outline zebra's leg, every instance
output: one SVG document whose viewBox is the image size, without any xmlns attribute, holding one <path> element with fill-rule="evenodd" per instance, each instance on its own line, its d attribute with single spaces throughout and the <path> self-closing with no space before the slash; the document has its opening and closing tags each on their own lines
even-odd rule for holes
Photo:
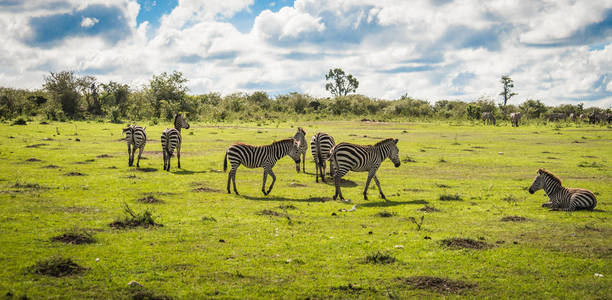
<svg viewBox="0 0 612 300">
<path fill-rule="evenodd" d="M 344 198 L 341 192 L 340 185 L 340 180 L 341 180 L 340 176 L 336 175 L 334 177 L 336 192 L 333 198 L 335 201 L 338 197 L 339 195 L 340 199 L 340 200 L 344 201 Z"/>
<path fill-rule="evenodd" d="M 306 152 L 305 150 L 302 154 L 302 170 L 304 174 L 305 172 L 305 162 Z"/>
<path fill-rule="evenodd" d="M 227 190 L 228 194 L 231 194 L 230 185 L 231 185 L 232 175 L 234 171 L 233 167 L 228 174 L 227 185 Z"/>
<path fill-rule="evenodd" d="M 368 200 L 367 193 L 368 188 L 371 181 L 374 175 L 374 174 L 371 170 L 368 174 L 367 181 L 366 179 L 365 187 L 363 192 L 364 200 Z"/>
<path fill-rule="evenodd" d="M 167 154 L 164 148 L 163 151 L 163 169 L 165 172 L 166 168 Z"/>
<path fill-rule="evenodd" d="M 233 169 L 232 178 L 233 184 L 233 188 L 236 195 L 240 195 L 239 194 L 236 187 L 236 174 L 237 166 L 236 169 Z"/>
<path fill-rule="evenodd" d="M 177 149 L 177 161 L 178 161 L 177 165 L 179 169 L 181 168 L 180 159 L 180 153 L 181 143 L 178 143 L 177 146 L 176 151 Z"/>
<path fill-rule="evenodd" d="M 266 169 L 264 169 L 263 175 L 262 188 L 261 190 L 264 195 L 268 195 L 267 194 L 265 190 L 265 185 L 267 180 L 268 170 Z"/>
<path fill-rule="evenodd" d="M 276 177 L 271 168 L 269 171 L 269 173 L 273 180 L 266 194 L 266 195 L 270 193 L 275 183 L 276 179 Z"/>
<path fill-rule="evenodd" d="M 168 152 L 167 157 L 167 169 L 165 170 L 170 171 L 170 165 L 171 161 L 172 153 Z"/>
<path fill-rule="evenodd" d="M 378 188 L 380 195 L 382 199 L 387 200 L 387 199 L 382 191 L 381 186 L 380 188 L 380 183 L 376 175 L 374 175 L 373 178 Z"/>
<path fill-rule="evenodd" d="M 551 207 L 553 203 L 551 202 L 546 202 L 548 203 L 544 203 L 540 206 L 545 207 Z"/>
<path fill-rule="evenodd" d="M 326 183 L 325 178 L 325 162 L 323 162 L 319 167 L 322 182 Z"/>
<path fill-rule="evenodd" d="M 141 157 L 144 147 L 140 147 L 142 148 L 139 148 L 139 154 L 137 162 L 137 168 L 139 168 L 139 161 Z"/>
</svg>

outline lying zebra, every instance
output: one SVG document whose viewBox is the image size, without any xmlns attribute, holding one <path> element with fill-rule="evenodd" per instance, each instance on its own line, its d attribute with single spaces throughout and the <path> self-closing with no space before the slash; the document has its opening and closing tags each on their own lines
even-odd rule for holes
<svg viewBox="0 0 612 300">
<path fill-rule="evenodd" d="M 374 179 L 379 191 L 381 198 L 387 200 L 381 189 L 379 181 L 375 174 L 377 170 L 386 158 L 390 158 L 396 168 L 400 166 L 399 151 L 397 147 L 398 139 L 389 138 L 381 141 L 372 146 L 365 146 L 346 143 L 341 143 L 334 146 L 330 152 L 330 158 L 333 169 L 336 192 L 333 198 L 335 200 L 339 196 L 341 200 L 344 200 L 340 187 L 340 178 L 350 171 L 363 172 L 368 171 L 368 175 L 363 193 L 364 200 L 368 200 L 367 195 L 367 191 L 372 178 Z"/>
<path fill-rule="evenodd" d="M 539 169 L 538 174 L 529 189 L 529 193 L 534 194 L 537 190 L 542 189 L 545 191 L 550 200 L 548 203 L 542 204 L 542 207 L 549 207 L 554 210 L 573 211 L 579 209 L 587 209 L 591 210 L 595 207 L 597 203 L 595 195 L 590 190 L 575 188 L 566 188 L 562 186 L 560 179 L 545 169 Z"/>
<path fill-rule="evenodd" d="M 230 185 L 233 179 L 233 187 L 235 194 L 239 194 L 236 188 L 236 170 L 242 164 L 249 168 L 254 168 L 263 167 L 264 170 L 262 188 L 263 195 L 268 195 L 271 191 L 277 178 L 272 170 L 276 162 L 284 156 L 289 155 L 295 161 L 297 170 L 299 170 L 300 159 L 299 142 L 292 138 L 276 141 L 269 145 L 261 146 L 255 146 L 241 143 L 237 143 L 229 147 L 226 152 L 224 160 L 224 172 L 227 171 L 227 162 L 229 158 L 231 169 L 228 175 L 227 188 L 227 192 L 231 194 Z M 273 180 L 267 192 L 264 190 L 268 173 Z"/>
</svg>

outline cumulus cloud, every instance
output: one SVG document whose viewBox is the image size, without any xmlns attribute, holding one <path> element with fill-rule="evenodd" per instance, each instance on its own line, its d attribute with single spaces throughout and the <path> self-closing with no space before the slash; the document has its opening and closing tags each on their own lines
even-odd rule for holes
<svg viewBox="0 0 612 300">
<path fill-rule="evenodd" d="M 144 84 L 155 74 L 177 70 L 183 72 L 193 93 L 218 92 L 225 94 L 241 91 L 263 90 L 273 94 L 297 91 L 325 97 L 324 75 L 330 67 L 340 67 L 360 80 L 359 92 L 373 97 L 392 99 L 404 94 L 429 100 L 450 99 L 472 100 L 485 95 L 498 100 L 500 74 L 509 74 L 514 80 L 518 96 L 511 100 L 518 103 L 530 98 L 543 100 L 547 104 L 584 102 L 604 106 L 612 106 L 612 4 L 608 1 L 530 1 L 426 0 L 404 1 L 380 0 L 295 0 L 293 5 L 282 7 L 281 2 L 272 2 L 252 20 L 252 29 L 240 32 L 231 22 L 232 17 L 254 6 L 254 0 L 197 1 L 182 0 L 153 27 L 146 21 L 138 24 L 136 19 L 142 7 L 134 0 L 0 1 L 0 85 L 39 89 L 43 78 L 49 71 L 72 70 L 85 74 L 93 74 L 101 81 L 115 80 L 137 86 Z M 61 28 L 51 25 L 66 24 Z"/>
</svg>

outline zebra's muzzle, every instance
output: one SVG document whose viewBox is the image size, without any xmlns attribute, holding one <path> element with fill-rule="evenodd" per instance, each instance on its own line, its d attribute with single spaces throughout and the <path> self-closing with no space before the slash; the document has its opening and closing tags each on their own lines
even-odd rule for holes
<svg viewBox="0 0 612 300">
<path fill-rule="evenodd" d="M 396 163 L 393 165 L 397 168 L 400 167 L 401 163 Z"/>
<path fill-rule="evenodd" d="M 529 191 L 530 194 L 534 194 L 535 191 L 534 190 L 530 188 Z"/>
</svg>

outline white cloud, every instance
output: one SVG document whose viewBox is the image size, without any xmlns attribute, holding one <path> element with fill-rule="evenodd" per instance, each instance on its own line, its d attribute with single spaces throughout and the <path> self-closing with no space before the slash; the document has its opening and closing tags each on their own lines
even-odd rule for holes
<svg viewBox="0 0 612 300">
<path fill-rule="evenodd" d="M 83 17 L 81 23 L 81 27 L 83 27 L 88 28 L 93 26 L 99 22 L 100 21 L 96 18 Z"/>
<path fill-rule="evenodd" d="M 152 28 L 147 21 L 137 26 L 136 18 L 141 7 L 135 0 L 111 1 L 99 0 L 85 2 L 72 0 L 66 5 L 46 5 L 46 1 L 25 1 L 20 7 L 0 12 L 0 86 L 40 88 L 43 78 L 50 71 L 73 70 L 92 73 L 102 82 L 113 80 L 137 86 L 147 83 L 152 75 L 175 70 L 183 72 L 193 93 L 218 92 L 225 94 L 241 91 L 267 90 L 274 93 L 296 91 L 326 97 L 324 75 L 330 67 L 340 67 L 360 80 L 359 93 L 378 98 L 393 99 L 405 94 L 429 100 L 448 99 L 472 100 L 486 94 L 498 100 L 500 74 L 508 74 L 514 79 L 517 95 L 511 102 L 517 104 L 529 98 L 540 99 L 548 104 L 585 102 L 605 106 L 612 106 L 612 42 L 593 50 L 587 46 L 531 47 L 524 43 L 545 43 L 567 38 L 580 29 L 609 17 L 612 4 L 605 1 L 496 1 L 459 0 L 436 6 L 427 0 L 404 1 L 378 0 L 296 0 L 293 6 L 280 8 L 276 13 L 266 9 L 256 17 L 250 33 L 242 33 L 226 20 L 253 4 L 253 0 L 235 0 L 213 1 L 181 0 L 174 10 L 162 18 L 159 28 Z M 33 16 L 42 16 L 81 9 L 91 4 L 118 5 L 126 17 L 132 34 L 110 44 L 100 37 L 71 37 L 54 46 L 34 48 L 23 42 L 31 33 L 28 20 Z M 90 16 L 81 20 L 82 27 L 103 26 L 102 22 Z"/>
</svg>

